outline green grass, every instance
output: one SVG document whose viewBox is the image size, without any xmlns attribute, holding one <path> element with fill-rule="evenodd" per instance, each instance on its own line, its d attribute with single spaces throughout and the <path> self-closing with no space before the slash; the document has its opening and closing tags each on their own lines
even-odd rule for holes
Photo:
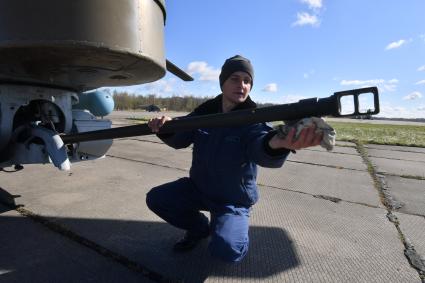
<svg viewBox="0 0 425 283">
<path fill-rule="evenodd" d="M 376 124 L 356 123 L 334 122 L 329 122 L 330 125 L 335 128 L 337 135 L 337 140 L 342 141 L 358 141 L 364 144 L 372 144 L 395 145 L 421 147 L 425 147 L 425 126 L 399 125 Z"/>
</svg>

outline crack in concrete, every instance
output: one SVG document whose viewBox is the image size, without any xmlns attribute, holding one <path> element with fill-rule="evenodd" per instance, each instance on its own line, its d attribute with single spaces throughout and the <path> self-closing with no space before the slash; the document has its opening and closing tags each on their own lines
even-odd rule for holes
<svg viewBox="0 0 425 283">
<path fill-rule="evenodd" d="M 150 143 L 164 145 L 168 147 L 164 142 L 160 141 L 147 140 L 143 139 L 131 138 L 121 138 L 117 140 L 128 141 L 145 142 Z M 179 149 L 179 151 L 191 152 L 193 148 L 193 145 L 189 145 L 188 147 Z"/>
<path fill-rule="evenodd" d="M 150 162 L 142 161 L 129 158 L 128 158 L 107 154 L 106 156 L 113 158 L 129 161 L 139 163 L 151 165 L 161 167 L 178 170 L 181 171 L 187 172 L 190 170 L 186 169 L 177 167 L 169 166 L 161 164 L 158 164 Z"/>
<path fill-rule="evenodd" d="M 371 155 L 368 156 L 371 157 L 381 159 L 393 160 L 400 161 L 405 161 L 414 162 L 425 163 L 425 161 L 421 161 L 408 159 L 394 158 L 386 157 Z"/>
<path fill-rule="evenodd" d="M 157 144 L 164 144 L 165 146 L 165 143 L 158 141 L 147 140 L 143 140 L 135 138 L 123 138 L 118 140 L 122 140 L 135 141 L 141 142 L 145 142 Z"/>
<path fill-rule="evenodd" d="M 362 170 L 353 168 L 349 168 L 341 166 L 330 165 L 315 163 L 302 161 L 286 160 L 286 162 L 290 162 L 295 163 L 305 164 L 317 166 L 332 168 L 337 169 L 341 169 L 354 171 L 365 172 L 365 170 Z"/>
<path fill-rule="evenodd" d="M 313 197 L 322 199 L 336 203 L 343 202 L 347 203 L 360 205 L 372 208 L 383 208 L 378 206 L 377 206 L 365 203 L 358 202 L 341 199 L 335 197 L 324 195 L 317 194 L 319 195 L 317 195 L 308 193 L 301 191 L 295 190 L 279 187 L 267 185 L 259 183 L 257 185 L 267 188 L 280 190 L 285 191 L 307 195 Z"/>
<path fill-rule="evenodd" d="M 341 201 L 342 199 L 330 196 L 324 195 L 313 195 L 314 197 L 323 199 L 328 200 L 332 202 L 337 203 Z"/>
<path fill-rule="evenodd" d="M 147 268 L 140 264 L 126 257 L 94 242 L 74 232 L 62 224 L 52 221 L 20 206 L 14 206 L 9 204 L 11 203 L 3 202 L 0 198 L 0 203 L 11 209 L 16 211 L 23 216 L 28 218 L 41 225 L 53 232 L 61 235 L 76 243 L 92 250 L 104 257 L 112 260 L 135 272 L 139 273 L 153 281 L 163 283 L 167 283 L 182 282 L 180 281 L 167 278 L 160 274 Z"/>
<path fill-rule="evenodd" d="M 425 180 L 425 177 L 421 176 L 413 175 L 400 175 L 392 173 L 384 172 L 382 172 L 378 171 L 377 174 L 388 176 L 392 176 L 399 177 L 407 179 L 421 180 Z"/>
<path fill-rule="evenodd" d="M 301 150 L 305 151 L 303 150 L 311 151 L 327 153 L 332 154 L 343 154 L 354 155 L 356 154 L 345 152 L 337 152 L 333 150 L 329 152 L 318 146 L 311 148 L 304 148 Z M 341 146 L 335 145 L 334 150 L 337 147 L 343 147 L 345 146 Z M 351 148 L 355 149 L 355 147 L 353 146 L 349 148 Z"/>
<path fill-rule="evenodd" d="M 425 152 L 421 152 L 412 150 L 402 149 L 397 149 L 396 151 L 406 152 L 418 154 L 424 154 L 425 156 Z M 365 148 L 369 148 L 374 150 L 389 151 L 394 151 L 389 149 L 375 148 L 367 146 L 365 146 Z M 392 145 L 387 145 L 390 146 Z"/>
<path fill-rule="evenodd" d="M 378 180 L 380 185 L 380 189 L 383 195 L 384 205 L 386 205 L 386 207 L 389 207 L 391 211 L 400 209 L 404 206 L 404 202 L 398 201 L 392 196 L 385 178 L 385 175 L 380 174 L 375 171 L 375 175 Z"/>
<path fill-rule="evenodd" d="M 425 283 L 425 263 L 415 249 L 408 238 L 406 238 L 403 232 L 400 227 L 400 223 L 396 215 L 392 213 L 395 208 L 400 204 L 394 200 L 387 188 L 384 175 L 379 175 L 376 168 L 368 157 L 367 149 L 360 142 L 356 142 L 357 150 L 363 159 L 364 163 L 367 165 L 369 173 L 373 180 L 375 188 L 377 189 L 380 196 L 381 201 L 384 205 L 386 207 L 388 220 L 393 223 L 397 230 L 400 238 L 404 247 L 404 253 L 409 263 L 418 273 L 422 283 Z"/>
<path fill-rule="evenodd" d="M 306 151 L 319 152 L 333 154 L 347 155 L 354 156 L 359 156 L 356 154 L 349 153 L 339 152 L 334 152 L 336 151 L 328 152 L 312 149 L 306 148 L 301 150 Z"/>
</svg>

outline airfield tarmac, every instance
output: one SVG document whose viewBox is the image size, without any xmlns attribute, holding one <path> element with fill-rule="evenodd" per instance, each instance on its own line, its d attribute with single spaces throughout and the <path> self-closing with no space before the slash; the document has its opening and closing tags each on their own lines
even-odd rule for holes
<svg viewBox="0 0 425 283">
<path fill-rule="evenodd" d="M 146 208 L 145 195 L 152 187 L 187 175 L 190 165 L 191 149 L 173 150 L 153 136 L 117 139 L 105 158 L 73 164 L 71 172 L 62 172 L 49 165 L 26 165 L 24 170 L 17 172 L 0 172 L 0 282 L 424 282 L 425 258 L 425 148 L 367 145 L 363 147 L 352 143 L 340 142 L 331 153 L 319 147 L 303 150 L 291 155 L 283 168 L 273 169 L 261 168 L 258 177 L 260 197 L 251 214 L 250 249 L 246 258 L 239 264 L 226 264 L 209 257 L 207 250 L 207 240 L 186 255 L 172 253 L 172 246 L 184 233 L 164 222 Z M 116 127 L 129 123 L 126 112 L 118 112 L 111 116 Z"/>
</svg>

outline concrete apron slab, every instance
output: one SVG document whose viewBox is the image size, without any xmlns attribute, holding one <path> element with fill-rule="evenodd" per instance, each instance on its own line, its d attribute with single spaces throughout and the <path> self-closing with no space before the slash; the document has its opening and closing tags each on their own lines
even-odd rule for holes
<svg viewBox="0 0 425 283">
<path fill-rule="evenodd" d="M 423 277 L 425 273 L 425 256 L 424 251 L 425 233 L 424 226 L 425 180 L 421 179 L 424 175 L 421 176 L 425 171 L 424 153 L 418 151 L 418 148 L 400 147 L 400 149 L 393 147 L 388 150 L 384 148 L 373 149 L 367 148 L 368 157 L 374 165 L 376 172 L 381 172 L 378 175 L 386 203 L 388 203 L 393 215 L 397 218 L 393 219 L 397 225 L 406 248 L 405 253 L 412 265 L 419 270 Z M 385 157 L 372 157 L 373 154 L 377 156 L 387 156 Z M 425 282 L 424 277 L 421 282 Z"/>
<path fill-rule="evenodd" d="M 332 151 L 329 152 L 332 153 L 338 153 L 347 154 L 358 155 L 358 153 L 356 149 L 356 145 L 354 144 L 351 146 L 335 146 Z M 304 149 L 301 151 L 315 151 L 328 152 L 326 149 L 320 146 L 315 146 L 317 147 L 306 148 L 308 149 Z"/>
<path fill-rule="evenodd" d="M 154 164 L 189 170 L 191 163 L 192 149 L 188 148 L 176 150 L 165 145 L 158 139 L 138 139 L 125 139 L 117 140 L 109 151 L 107 156 L 119 157 Z M 360 157 L 353 148 L 341 148 L 348 149 L 351 154 L 346 154 L 316 150 L 302 150 L 290 155 L 288 160 L 300 163 L 312 163 L 325 166 L 344 168 L 359 170 L 368 170 Z"/>
<path fill-rule="evenodd" d="M 182 156 L 185 162 L 183 165 L 184 168 L 190 167 L 190 160 L 192 151 L 192 147 L 176 150 L 166 145 L 158 138 L 154 135 L 146 136 L 122 139 L 115 140 L 114 145 L 107 154 L 113 156 L 119 156 L 136 159 L 142 161 L 151 162 L 154 160 L 160 164 L 169 164 L 177 157 Z M 342 147 L 336 146 L 332 152 L 328 152 L 324 149 L 320 147 L 315 147 L 311 149 L 298 151 L 296 154 L 291 154 L 289 159 L 298 162 L 316 163 L 321 165 L 350 168 L 350 169 L 367 170 L 366 166 L 364 165 L 355 148 L 349 147 Z M 140 150 L 143 146 L 143 151 Z"/>
<path fill-rule="evenodd" d="M 106 248 L 112 247 L 116 244 L 121 249 L 111 249 L 113 253 L 124 251 L 120 255 L 126 259 L 131 259 L 132 254 L 140 252 L 140 246 L 151 247 L 151 237 L 156 238 L 162 233 L 145 233 L 151 228 L 155 231 L 158 227 L 173 228 L 163 223 L 156 223 L 161 220 L 150 212 L 145 203 L 145 196 L 150 187 L 178 178 L 182 171 L 152 166 L 124 160 L 112 158 L 79 163 L 80 166 L 74 166 L 71 174 L 59 171 L 50 166 L 26 166 L 26 172 L 17 172 L 13 174 L 6 174 L 1 183 L 3 189 L 12 195 L 22 195 L 14 200 L 17 205 L 21 204 L 28 210 L 49 220 L 52 225 L 60 225 L 93 243 Z M 144 269 L 143 275 L 148 268 L 133 261 L 129 265 Z M 182 235 L 172 232 L 165 232 L 177 238 Z M 156 254 L 153 248 L 151 257 Z M 145 221 L 145 219 L 154 219 L 154 221 Z M 142 215 L 148 215 L 144 220 Z M 111 258 L 108 252 L 106 258 Z M 160 265 L 157 269 L 161 271 Z M 172 241 L 177 241 L 174 237 Z"/>
<path fill-rule="evenodd" d="M 159 184 L 174 180 L 179 177 L 187 176 L 187 172 L 180 170 L 172 169 L 115 158 L 108 158 L 78 163 L 72 167 L 72 172 L 59 171 L 52 166 L 34 165 L 27 165 L 24 170 L 11 174 L 2 174 L 1 188 L 13 195 L 22 195 L 15 199 L 16 204 L 31 205 L 31 209 L 51 217 L 59 217 L 111 219 L 138 219 L 139 215 L 148 212 L 145 202 L 145 194 L 151 188 Z M 137 208 L 128 208 L 127 203 L 137 203 Z"/>
<path fill-rule="evenodd" d="M 394 214 L 396 215 L 400 223 L 400 228 L 403 233 L 407 239 L 407 241 L 411 243 L 414 247 L 416 251 L 422 259 L 424 266 L 425 264 L 425 219 L 424 217 L 395 212 Z"/>
<path fill-rule="evenodd" d="M 116 141 L 106 155 L 110 156 L 138 161 L 151 164 L 155 164 L 167 167 L 177 168 L 188 171 L 190 169 L 192 153 L 192 149 L 188 148 L 176 150 L 162 143 L 144 140 L 133 140 L 128 139 Z"/>
<path fill-rule="evenodd" d="M 403 248 L 393 224 L 386 219 L 386 211 L 379 208 L 364 207 L 360 205 L 343 202 L 336 203 L 291 192 L 283 192 L 273 188 L 263 187 L 262 192 L 262 198 L 255 210 L 253 221 L 265 226 L 278 227 L 285 230 L 293 241 L 293 245 L 301 265 L 288 272 L 295 282 L 406 282 L 418 280 L 418 275 L 408 264 L 403 254 Z M 274 282 L 291 282 L 291 280 L 282 276 L 282 281 L 277 280 Z"/>
<path fill-rule="evenodd" d="M 328 166 L 340 168 L 344 168 L 351 169 L 367 171 L 367 168 L 362 159 L 359 155 L 349 154 L 343 154 L 332 152 L 326 152 L 314 150 L 301 150 L 294 154 L 290 154 L 288 158 L 290 161 Z"/>
<path fill-rule="evenodd" d="M 392 197 L 396 203 L 396 205 L 400 205 L 400 208 L 396 209 L 397 211 L 406 213 L 413 214 L 425 217 L 425 180 L 421 180 L 409 179 L 396 176 L 385 176 L 385 179 L 387 190 Z"/>
<path fill-rule="evenodd" d="M 117 264 L 113 261 L 100 255 L 93 251 L 63 237 L 26 217 L 22 217 L 19 213 L 0 204 L 0 282 L 7 282 L 120 282 L 154 282 L 139 274 Z"/>
<path fill-rule="evenodd" d="M 331 168 L 327 167 L 288 162 L 281 168 L 276 169 L 264 168 L 259 168 L 258 184 L 274 187 L 284 190 L 301 192 L 306 194 L 313 195 L 320 197 L 331 197 L 342 200 L 377 207 L 383 207 L 379 198 L 378 191 L 374 188 L 373 181 L 368 172 L 352 170 Z"/>
<path fill-rule="evenodd" d="M 283 168 L 276 169 L 260 168 L 258 182 L 261 184 L 273 186 L 280 186 L 286 189 L 299 191 L 311 194 L 329 196 L 343 199 L 347 201 L 358 202 L 374 206 L 381 206 L 377 192 L 373 186 L 372 180 L 366 170 L 366 166 L 359 156 L 343 154 L 337 154 L 312 150 L 299 151 L 297 154 L 291 154 L 290 158 L 298 157 L 299 162 L 304 162 L 312 161 L 323 166 L 315 166 L 287 161 Z M 175 150 L 163 144 L 134 140 L 118 140 L 107 154 L 116 157 L 139 161 L 144 163 L 162 165 L 160 166 L 185 170 L 189 170 L 191 161 L 191 149 L 185 149 Z M 332 163 L 339 168 L 347 167 L 362 168 L 364 171 L 328 168 Z M 315 183 L 314 187 L 311 184 L 313 179 Z"/>
<path fill-rule="evenodd" d="M 26 209 L 47 217 L 92 241 L 171 279 L 182 279 L 186 282 L 219 282 L 234 280 L 250 282 L 260 280 L 264 282 L 345 282 L 349 281 L 364 282 L 415 282 L 419 276 L 409 265 L 403 255 L 403 248 L 393 225 L 385 218 L 386 210 L 343 202 L 335 203 L 308 195 L 265 187 L 261 189 L 262 200 L 253 210 L 250 234 L 251 240 L 250 251 L 246 259 L 240 264 L 228 265 L 209 258 L 206 241 L 189 254 L 177 255 L 172 253 L 171 248 L 174 242 L 182 236 L 182 232 L 166 224 L 149 211 L 144 203 L 145 194 L 153 186 L 178 178 L 187 173 L 171 168 L 162 168 L 126 160 L 109 158 L 74 166 L 72 174 L 60 172 L 50 166 L 28 166 L 23 173 L 10 174 L 2 182 L 2 188 L 13 194 L 22 194 L 17 202 L 25 205 Z"/>
<path fill-rule="evenodd" d="M 111 148 L 108 152 L 108 156 L 120 157 L 138 161 L 189 170 L 191 163 L 192 149 L 188 148 L 176 150 L 164 144 L 155 136 L 147 136 L 145 137 L 140 137 L 116 140 Z M 316 146 L 313 150 L 301 150 L 294 154 L 291 153 L 288 160 L 301 163 L 312 163 L 327 166 L 360 170 L 368 170 L 355 148 L 339 147 L 335 147 L 335 151 L 327 152 Z"/>
<path fill-rule="evenodd" d="M 376 166 L 378 173 L 395 175 L 402 176 L 415 176 L 425 178 L 425 163 L 417 161 L 409 161 L 392 159 L 375 157 L 369 157 L 373 165 Z"/>
<path fill-rule="evenodd" d="M 424 153 L 409 151 L 383 150 L 385 149 L 373 149 L 369 148 L 367 149 L 369 157 L 373 157 L 391 159 L 409 161 L 421 162 L 423 167 L 424 165 L 425 167 L 425 151 Z"/>
<path fill-rule="evenodd" d="M 411 152 L 424 153 L 425 155 L 425 148 L 417 147 L 398 146 L 382 145 L 370 144 L 365 145 L 365 147 L 369 149 L 388 150 L 392 151 Z"/>
</svg>

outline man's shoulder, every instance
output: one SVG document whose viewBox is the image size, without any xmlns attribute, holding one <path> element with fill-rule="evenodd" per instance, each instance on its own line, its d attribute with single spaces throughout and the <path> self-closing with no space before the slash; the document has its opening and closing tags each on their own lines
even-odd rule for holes
<svg viewBox="0 0 425 283">
<path fill-rule="evenodd" d="M 204 115 L 218 113 L 220 109 L 221 105 L 221 96 L 219 95 L 214 98 L 209 100 L 208 100 L 197 107 L 193 112 L 197 115 Z"/>
</svg>

